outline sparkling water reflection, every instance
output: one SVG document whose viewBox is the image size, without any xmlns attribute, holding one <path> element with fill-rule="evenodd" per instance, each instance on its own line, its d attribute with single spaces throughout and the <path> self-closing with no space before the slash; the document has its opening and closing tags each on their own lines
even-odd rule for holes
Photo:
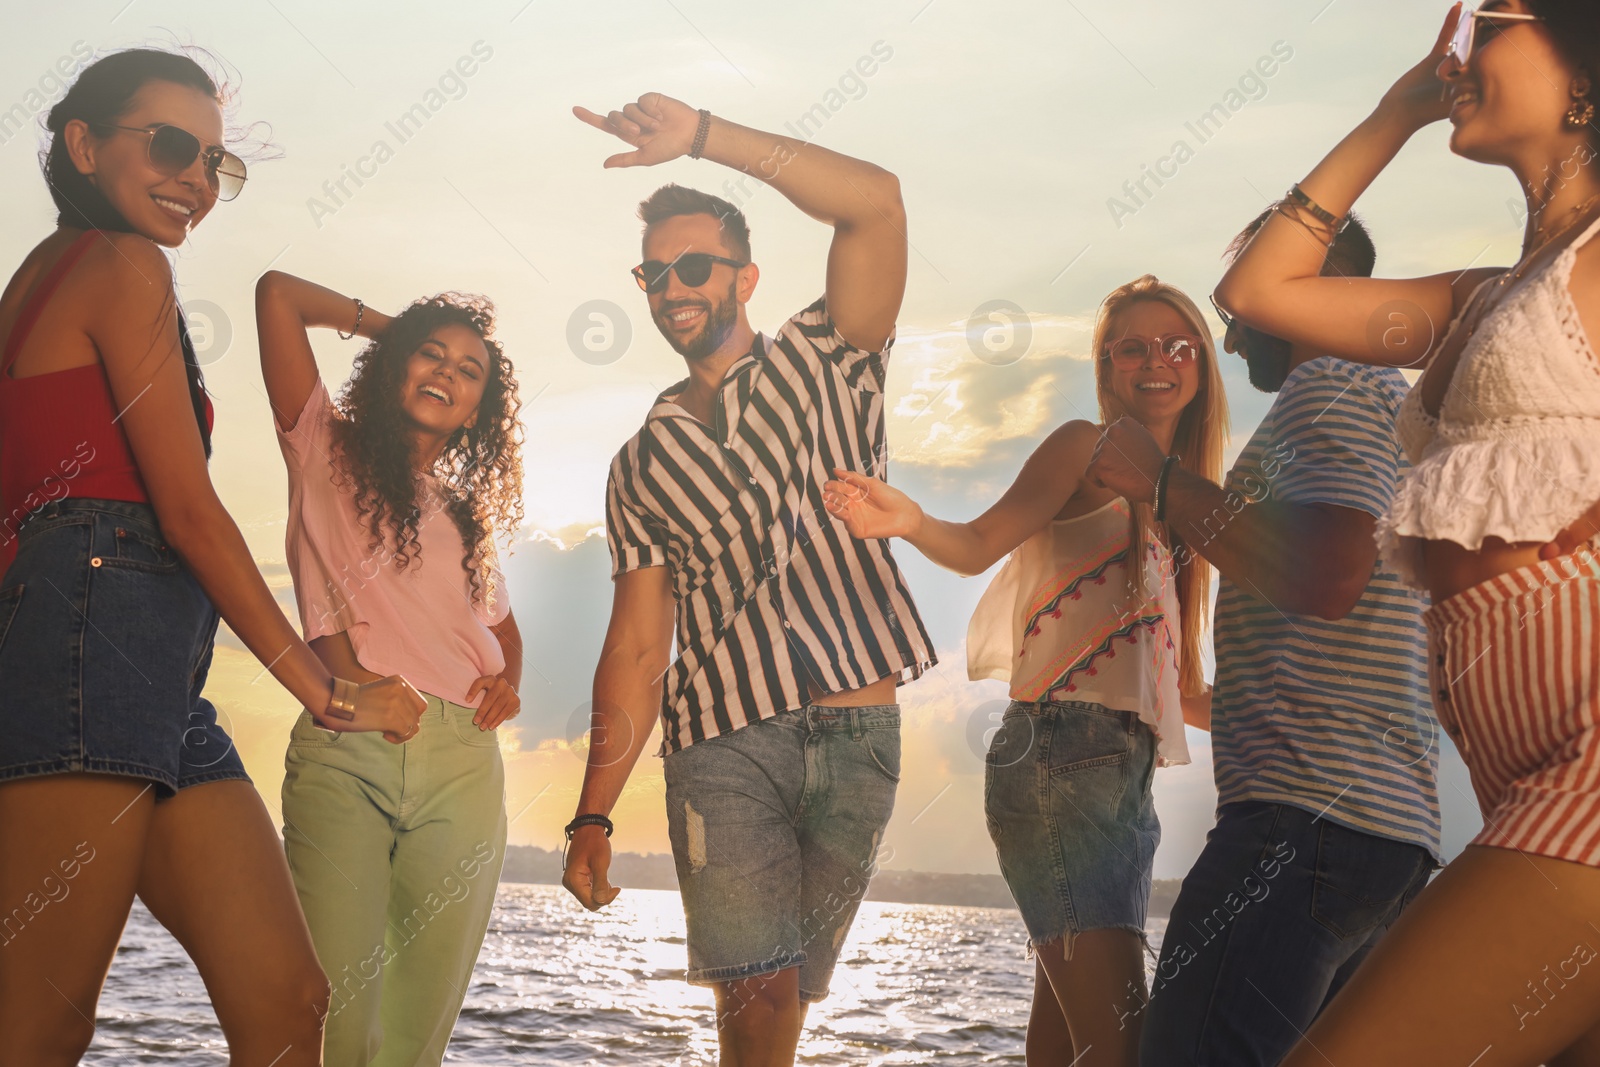
<svg viewBox="0 0 1600 1067">
<path fill-rule="evenodd" d="M 716 1061 L 711 994 L 681 981 L 685 959 L 683 914 L 676 893 L 631 889 L 599 915 L 582 912 L 559 886 L 507 884 L 500 886 L 494 916 L 446 1062 L 476 1064 L 632 1064 L 670 1067 L 708 1067 Z M 829 998 L 812 1007 L 798 1062 L 808 1065 L 1021 1064 L 1034 965 L 1025 956 L 1026 937 L 1017 914 L 1006 910 L 867 902 L 847 942 Z M 198 976 L 180 949 L 142 907 L 136 906 L 102 997 L 94 1045 L 85 1064 L 226 1064 L 226 1049 Z M 1152 943 L 1158 945 L 1163 920 L 1152 920 Z"/>
</svg>

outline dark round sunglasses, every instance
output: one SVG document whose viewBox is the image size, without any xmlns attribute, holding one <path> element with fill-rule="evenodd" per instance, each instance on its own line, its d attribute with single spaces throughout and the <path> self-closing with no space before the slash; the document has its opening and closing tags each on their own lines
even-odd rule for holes
<svg viewBox="0 0 1600 1067">
<path fill-rule="evenodd" d="M 657 294 L 665 290 L 670 280 L 670 274 L 676 272 L 678 278 L 685 286 L 693 288 L 705 284 L 711 275 L 713 264 L 719 263 L 741 268 L 749 263 L 707 253 L 685 253 L 670 263 L 658 261 L 645 261 L 631 271 L 641 289 L 650 294 Z"/>
<path fill-rule="evenodd" d="M 97 123 L 104 128 L 148 135 L 148 159 L 154 169 L 169 176 L 174 176 L 188 169 L 198 158 L 202 158 L 208 185 L 220 201 L 230 201 L 238 196 L 247 178 L 246 166 L 237 156 L 218 145 L 204 146 L 198 138 L 182 128 L 167 123 L 146 127 L 135 127 L 106 123 Z"/>
</svg>

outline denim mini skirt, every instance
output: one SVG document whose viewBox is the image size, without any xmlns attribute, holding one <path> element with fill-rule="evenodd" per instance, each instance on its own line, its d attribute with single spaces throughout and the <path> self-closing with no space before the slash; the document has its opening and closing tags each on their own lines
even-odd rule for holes
<svg viewBox="0 0 1600 1067">
<path fill-rule="evenodd" d="M 150 779 L 162 797 L 203 782 L 249 778 L 231 739 L 217 721 L 217 708 L 202 696 L 219 619 L 205 592 L 164 540 L 152 508 L 143 503 L 69 498 L 48 503 L 29 516 L 18 533 L 18 554 L 0 581 L 0 780 L 73 772 L 101 773 Z"/>
<path fill-rule="evenodd" d="M 1134 713 L 1087 702 L 1011 702 L 986 756 L 986 818 L 1001 870 L 1022 915 L 1031 947 L 1062 941 L 1065 958 L 1070 959 L 1075 938 L 1088 929 L 1124 929 L 1144 940 L 1154 856 L 1161 835 L 1151 790 L 1156 760 L 1154 732 Z"/>
</svg>

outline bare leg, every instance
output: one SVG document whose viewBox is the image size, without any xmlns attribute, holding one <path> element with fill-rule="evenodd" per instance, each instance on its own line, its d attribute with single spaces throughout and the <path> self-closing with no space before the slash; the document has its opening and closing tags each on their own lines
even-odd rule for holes
<svg viewBox="0 0 1600 1067">
<path fill-rule="evenodd" d="M 230 1049 L 230 1063 L 236 1067 L 314 1067 L 321 1064 L 322 1022 L 328 1007 L 328 984 L 320 967 L 294 891 L 284 854 L 262 801 L 249 781 L 229 780 L 191 787 L 155 806 L 138 891 L 140 898 L 190 955 L 203 978 Z"/>
<path fill-rule="evenodd" d="M 1140 1029 L 1138 1010 L 1146 1001 L 1140 938 L 1131 931 L 1116 929 L 1087 930 L 1076 937 L 1071 960 L 1064 959 L 1063 940 L 1040 946 L 1036 955 L 1053 989 L 1069 1030 L 1076 1057 L 1058 1061 L 1079 1067 L 1138 1067 Z"/>
<path fill-rule="evenodd" d="M 1035 983 L 1031 1011 L 1026 1033 L 1025 1056 L 1027 1067 L 1050 1067 L 1054 1065 L 1071 1063 L 1075 1057 L 1072 1035 L 1041 958 L 1036 954 Z"/>
<path fill-rule="evenodd" d="M 1504 849 L 1470 846 L 1419 895 L 1283 1063 L 1283 1067 L 1324 1067 L 1328 1063 L 1402 1067 L 1422 1063 L 1471 1063 L 1478 1067 L 1594 1064 L 1600 1024 L 1600 869 Z"/>
<path fill-rule="evenodd" d="M 794 1062 L 806 1010 L 800 1002 L 798 986 L 799 967 L 791 967 L 770 975 L 719 984 L 715 987 L 721 1067 L 790 1067 Z"/>
<path fill-rule="evenodd" d="M 130 910 L 154 802 L 154 786 L 133 778 L 85 774 L 59 774 L 0 783 L 0 993 L 0 1067 L 49 1067 L 77 1063 L 92 1041 L 97 1001 Z"/>
</svg>

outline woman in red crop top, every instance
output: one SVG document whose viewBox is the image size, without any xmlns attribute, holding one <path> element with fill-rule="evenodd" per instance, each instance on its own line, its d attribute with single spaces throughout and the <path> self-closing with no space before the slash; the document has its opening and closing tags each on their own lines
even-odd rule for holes
<svg viewBox="0 0 1600 1067">
<path fill-rule="evenodd" d="M 45 174 L 59 214 L 57 228 L 28 255 L 0 297 L 0 336 L 6 337 L 0 385 L 0 530 L 9 557 L 0 584 L 0 900 L 10 910 L 0 917 L 0 1066 L 76 1063 L 90 1043 L 98 995 L 136 893 L 186 948 L 204 979 L 235 1062 L 319 1065 L 328 994 L 272 822 L 203 689 L 219 613 L 274 676 L 332 731 L 380 731 L 397 743 L 414 734 L 425 701 L 404 679 L 392 676 L 360 685 L 334 676 L 298 636 L 275 602 L 208 477 L 210 414 L 162 248 L 178 246 L 220 199 L 231 199 L 243 186 L 243 164 L 223 147 L 222 94 L 203 68 L 187 55 L 140 49 L 111 54 L 86 68 L 50 114 Z"/>
</svg>

